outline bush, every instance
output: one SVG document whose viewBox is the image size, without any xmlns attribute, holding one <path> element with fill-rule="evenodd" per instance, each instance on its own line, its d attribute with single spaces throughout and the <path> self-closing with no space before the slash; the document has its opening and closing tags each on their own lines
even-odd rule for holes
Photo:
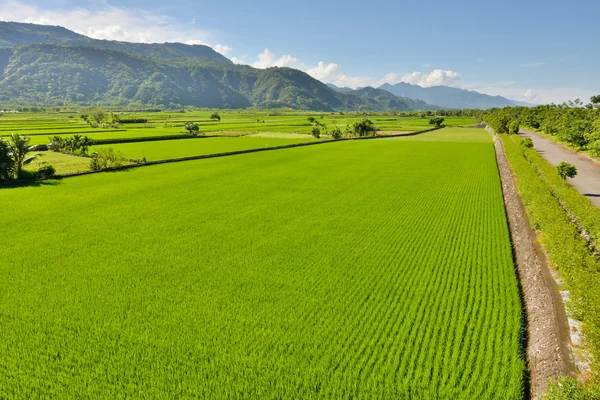
<svg viewBox="0 0 600 400">
<path fill-rule="evenodd" d="M 508 133 L 511 134 L 518 134 L 520 130 L 520 126 L 518 121 L 517 120 L 513 120 L 508 126 Z"/>
<path fill-rule="evenodd" d="M 565 162 L 562 162 L 558 164 L 556 168 L 559 176 L 564 180 L 566 180 L 566 178 L 572 178 L 576 176 L 577 174 L 577 169 L 575 166 Z"/>
<path fill-rule="evenodd" d="M 317 127 L 313 127 L 311 133 L 313 137 L 319 139 L 321 134 L 320 129 Z"/>
<path fill-rule="evenodd" d="M 10 156 L 10 148 L 9 143 L 5 140 L 0 138 L 0 180 L 6 180 L 11 179 L 14 175 L 14 162 Z"/>
<path fill-rule="evenodd" d="M 375 136 L 378 129 L 371 120 L 367 119 L 363 119 L 363 120 L 355 123 L 349 128 L 350 134 L 360 137 Z"/>
<path fill-rule="evenodd" d="M 521 142 L 521 146 L 526 149 L 532 149 L 534 146 L 533 141 L 532 139 L 527 137 L 528 138 L 524 138 Z"/>
<path fill-rule="evenodd" d="M 46 165 L 42 167 L 37 171 L 39 177 L 44 179 L 49 178 L 55 175 L 57 173 L 56 172 L 55 168 L 51 165 Z"/>
<path fill-rule="evenodd" d="M 339 127 L 335 127 L 330 133 L 333 139 L 337 140 L 341 138 L 342 138 L 343 134 Z"/>
<path fill-rule="evenodd" d="M 438 127 L 442 126 L 445 120 L 446 119 L 439 117 L 435 117 L 437 118 L 432 118 L 429 120 L 429 124 L 432 125 L 436 125 L 434 126 Z"/>
<path fill-rule="evenodd" d="M 97 171 L 104 170 L 121 167 L 124 163 L 125 159 L 123 155 L 119 152 L 111 148 L 101 148 L 92 154 L 91 159 L 90 168 Z"/>
</svg>

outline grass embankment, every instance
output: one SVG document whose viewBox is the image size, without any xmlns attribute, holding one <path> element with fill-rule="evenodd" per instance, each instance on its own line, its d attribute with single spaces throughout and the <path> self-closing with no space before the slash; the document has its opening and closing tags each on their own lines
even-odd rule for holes
<svg viewBox="0 0 600 400">
<path fill-rule="evenodd" d="M 582 322 L 583 332 L 586 339 L 585 348 L 592 356 L 593 376 L 584 378 L 591 380 L 590 388 L 596 383 L 600 357 L 600 263 L 590 250 L 587 242 L 580 233 L 576 225 L 572 223 L 568 213 L 575 217 L 580 225 L 588 229 L 593 235 L 597 235 L 599 211 L 591 206 L 589 200 L 561 181 L 554 168 L 532 150 L 524 151 L 520 145 L 520 137 L 501 135 L 507 157 L 517 177 L 517 186 L 533 228 L 539 232 L 540 241 L 549 255 L 551 264 L 555 267 L 570 293 L 567 306 L 572 317 Z"/>
<path fill-rule="evenodd" d="M 0 204 L 11 205 L 0 226 L 2 260 L 0 267 L 0 373 L 0 397 L 90 397 L 317 398 L 436 398 L 521 399 L 523 392 L 523 362 L 519 349 L 521 310 L 494 151 L 491 143 L 424 143 L 401 139 L 346 142 L 141 168 L 125 172 L 91 175 L 33 187 L 0 189 Z"/>
</svg>

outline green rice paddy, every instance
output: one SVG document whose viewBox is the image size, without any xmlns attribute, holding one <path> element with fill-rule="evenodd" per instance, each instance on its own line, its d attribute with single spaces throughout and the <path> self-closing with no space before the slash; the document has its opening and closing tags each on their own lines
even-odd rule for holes
<svg viewBox="0 0 600 400">
<path fill-rule="evenodd" d="M 444 138 L 442 131 L 409 138 L 343 142 L 147 167 L 40 183 L 36 186 L 0 189 L 0 202 L 5 210 L 0 230 L 3 259 L 0 272 L 0 398 L 227 398 L 376 399 L 420 398 L 517 399 L 524 394 L 524 362 L 520 354 L 521 309 L 494 150 L 487 132 L 467 128 Z M 167 147 L 158 147 L 156 157 L 173 154 Z M 183 141 L 201 146 L 205 139 Z"/>
</svg>

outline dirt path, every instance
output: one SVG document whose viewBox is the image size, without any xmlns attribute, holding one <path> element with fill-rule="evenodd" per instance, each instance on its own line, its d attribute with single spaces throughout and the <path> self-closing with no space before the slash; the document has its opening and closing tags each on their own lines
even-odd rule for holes
<svg viewBox="0 0 600 400">
<path fill-rule="evenodd" d="M 521 129 L 519 135 L 522 137 L 530 137 L 533 141 L 535 149 L 549 162 L 553 165 L 558 165 L 562 160 L 576 166 L 578 173 L 576 177 L 568 180 L 569 183 L 590 199 L 595 206 L 600 208 L 600 165 L 592 161 L 583 154 L 579 154 L 549 139 L 544 138 L 532 132 Z"/>
<path fill-rule="evenodd" d="M 496 139 L 495 144 L 498 166 L 500 172 L 506 209 L 525 309 L 527 329 L 526 355 L 530 376 L 530 389 L 531 399 L 540 399 L 546 389 L 549 380 L 574 373 L 575 369 L 571 353 L 568 321 L 557 285 L 550 272 L 544 253 L 537 242 L 535 234 L 530 227 L 529 220 L 515 186 L 515 179 L 505 157 L 501 141 Z"/>
</svg>

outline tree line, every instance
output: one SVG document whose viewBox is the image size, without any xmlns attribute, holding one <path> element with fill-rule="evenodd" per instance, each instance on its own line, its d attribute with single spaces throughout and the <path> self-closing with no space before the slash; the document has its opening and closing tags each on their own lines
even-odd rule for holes
<svg viewBox="0 0 600 400">
<path fill-rule="evenodd" d="M 590 102 L 586 104 L 579 99 L 558 105 L 542 105 L 530 108 L 526 107 L 508 107 L 500 109 L 491 109 L 481 112 L 477 116 L 480 121 L 484 121 L 497 133 L 518 133 L 520 126 L 540 131 L 545 134 L 552 136 L 578 150 L 586 150 L 596 157 L 600 157 L 600 95 L 591 97 Z"/>
</svg>

